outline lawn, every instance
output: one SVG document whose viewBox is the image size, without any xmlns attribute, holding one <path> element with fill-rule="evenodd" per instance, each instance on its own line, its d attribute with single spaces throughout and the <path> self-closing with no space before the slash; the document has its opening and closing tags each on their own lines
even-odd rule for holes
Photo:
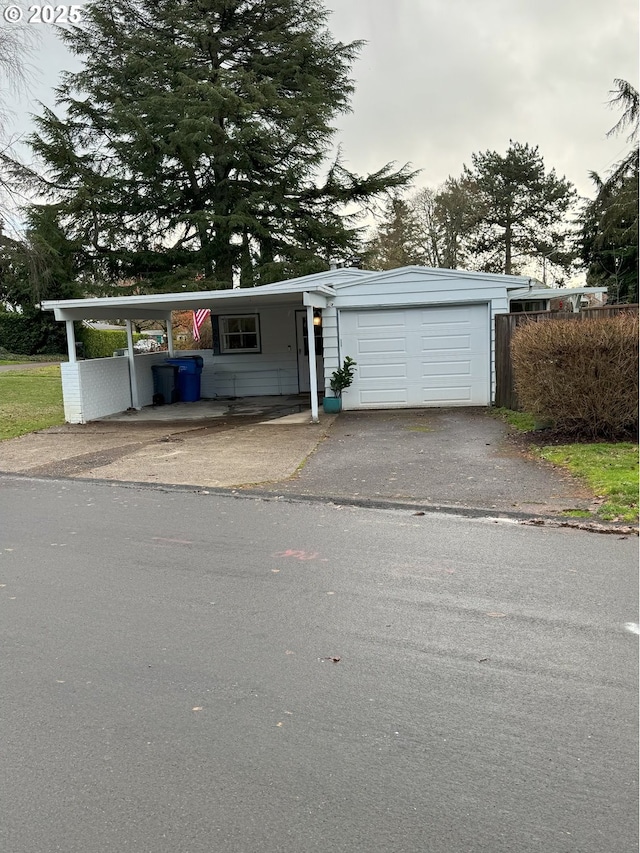
<svg viewBox="0 0 640 853">
<path fill-rule="evenodd" d="M 59 365 L 39 368 L 18 369 L 0 373 L 0 440 L 11 438 L 45 428 L 64 423 L 64 415 Z"/>
<path fill-rule="evenodd" d="M 637 444 L 625 442 L 609 443 L 577 443 L 541 446 L 539 442 L 529 448 L 532 452 L 551 463 L 567 468 L 571 473 L 585 481 L 594 494 L 603 501 L 597 513 L 602 520 L 634 522 L 638 519 L 639 475 L 639 457 Z M 535 429 L 535 420 L 530 414 L 495 408 L 492 413 L 504 419 L 520 432 L 525 434 Z"/>
<path fill-rule="evenodd" d="M 575 475 L 585 480 L 596 495 L 604 500 L 597 513 L 603 520 L 635 521 L 638 516 L 639 477 L 638 472 L 638 445 L 629 443 L 595 443 L 593 444 L 574 444 L 540 448 L 539 453 L 544 459 L 567 468 Z"/>
</svg>

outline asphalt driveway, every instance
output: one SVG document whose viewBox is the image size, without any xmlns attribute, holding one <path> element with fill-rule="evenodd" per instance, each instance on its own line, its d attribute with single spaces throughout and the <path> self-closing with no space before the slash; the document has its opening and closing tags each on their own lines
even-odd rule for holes
<svg viewBox="0 0 640 853">
<path fill-rule="evenodd" d="M 489 415 L 486 409 L 467 409 L 451 408 L 343 413 L 332 426 L 328 435 L 297 474 L 286 482 L 271 486 L 270 490 L 285 494 L 329 495 L 339 499 L 357 499 L 505 511 L 530 514 L 553 514 L 574 508 L 589 509 L 594 497 L 580 482 L 562 470 L 527 455 L 509 438 L 510 430 L 503 422 Z"/>
<path fill-rule="evenodd" d="M 0 473 L 43 477 L 66 477 L 123 482 L 191 486 L 202 489 L 233 489 L 282 495 L 462 508 L 545 515 L 576 508 L 589 509 L 594 500 L 584 486 L 565 472 L 525 455 L 510 438 L 509 427 L 483 410 L 457 408 L 358 412 L 322 417 L 319 424 L 311 424 L 305 413 L 265 418 L 259 411 L 248 416 L 179 421 L 106 421 L 77 426 L 65 425 L 0 443 Z"/>
</svg>

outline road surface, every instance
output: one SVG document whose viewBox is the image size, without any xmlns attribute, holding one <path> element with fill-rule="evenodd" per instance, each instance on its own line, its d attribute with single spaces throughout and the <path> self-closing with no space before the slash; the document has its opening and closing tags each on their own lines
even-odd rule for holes
<svg viewBox="0 0 640 853">
<path fill-rule="evenodd" d="M 0 849 L 8 853 L 102 853 L 131 850 L 140 853 L 389 853 L 598 853 L 637 849 L 637 636 L 627 627 L 637 622 L 637 539 L 453 517 L 252 499 L 75 482 L 0 478 L 0 615 L 2 689 Z"/>
</svg>

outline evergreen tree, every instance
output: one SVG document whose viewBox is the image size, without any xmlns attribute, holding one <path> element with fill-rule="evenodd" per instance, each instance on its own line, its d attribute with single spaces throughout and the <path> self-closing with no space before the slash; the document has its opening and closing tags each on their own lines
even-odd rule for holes
<svg viewBox="0 0 640 853">
<path fill-rule="evenodd" d="M 435 195 L 435 220 L 439 243 L 438 266 L 450 269 L 467 269 L 471 262 L 467 238 L 472 220 L 473 198 L 472 200 L 473 185 L 465 179 L 457 179 L 449 177 Z"/>
<path fill-rule="evenodd" d="M 364 208 L 382 193 L 407 183 L 409 172 L 389 164 L 365 178 L 350 173 L 338 160 L 322 175 L 333 137 L 333 119 L 348 111 L 353 86 L 349 73 L 361 43 L 344 44 L 334 40 L 326 28 L 327 13 L 319 0 L 92 0 L 83 8 L 83 25 L 62 33 L 69 49 L 84 60 L 83 71 L 65 75 L 56 93 L 61 118 L 53 110 L 44 110 L 31 144 L 46 166 L 48 195 L 57 203 L 70 239 L 83 241 L 87 270 L 97 281 L 127 283 L 139 290 L 206 289 L 231 286 L 239 275 L 244 286 L 328 268 L 329 261 L 353 255 L 360 243 L 357 222 L 343 214 L 347 206 Z"/>
<path fill-rule="evenodd" d="M 639 180 L 638 133 L 638 93 L 628 82 L 616 79 L 616 88 L 611 94 L 610 105 L 623 107 L 622 117 L 609 132 L 609 136 L 628 130 L 627 141 L 630 145 L 630 150 L 620 163 L 616 164 L 605 181 L 595 173 L 591 174 L 596 190 L 596 197 L 583 205 L 581 220 L 582 227 L 579 244 L 581 256 L 587 268 L 587 283 L 591 285 L 604 285 L 608 287 L 608 301 L 612 303 L 633 303 L 638 301 L 638 251 L 639 233 L 638 210 Z"/>
<path fill-rule="evenodd" d="M 468 182 L 461 180 L 450 178 L 437 190 L 424 188 L 405 199 L 397 196 L 386 205 L 381 223 L 377 226 L 368 244 L 368 251 L 365 257 L 365 266 L 375 269 L 390 269 L 405 265 L 416 264 L 434 268 L 464 269 L 470 261 L 466 238 L 469 226 L 470 208 L 470 190 Z"/>
<path fill-rule="evenodd" d="M 382 222 L 377 226 L 364 254 L 363 262 L 366 268 L 376 270 L 388 270 L 410 265 L 423 265 L 427 260 L 421 245 L 423 234 L 417 215 L 408 201 L 396 196 L 390 199 L 384 210 Z"/>
<path fill-rule="evenodd" d="M 563 267 L 568 267 L 574 258 L 569 246 L 568 215 L 575 199 L 575 191 L 567 180 L 556 175 L 555 170 L 546 171 L 543 159 L 537 148 L 512 141 L 505 156 L 489 151 L 472 155 L 472 168 L 465 166 L 462 180 L 466 183 L 470 192 L 469 248 L 478 258 L 480 268 L 492 272 L 516 274 L 522 263 L 533 258 L 545 258 Z"/>
<path fill-rule="evenodd" d="M 46 299 L 59 299 L 72 298 L 82 295 L 82 288 L 77 261 L 77 249 L 66 238 L 57 221 L 55 211 L 48 207 L 32 207 L 26 213 L 26 232 L 22 238 L 15 239 L 0 233 L 0 300 L 7 308 L 29 314 L 36 312 L 40 302 Z"/>
</svg>

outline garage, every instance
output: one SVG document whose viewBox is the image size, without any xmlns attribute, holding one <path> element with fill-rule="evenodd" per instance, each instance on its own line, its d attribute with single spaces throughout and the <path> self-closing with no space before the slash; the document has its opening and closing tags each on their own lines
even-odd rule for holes
<svg viewBox="0 0 640 853">
<path fill-rule="evenodd" d="M 489 304 L 364 310 L 341 310 L 339 316 L 339 332 L 342 354 L 351 355 L 356 361 L 358 382 L 344 395 L 344 409 L 425 406 L 484 406 L 490 404 L 490 325 Z"/>
</svg>

